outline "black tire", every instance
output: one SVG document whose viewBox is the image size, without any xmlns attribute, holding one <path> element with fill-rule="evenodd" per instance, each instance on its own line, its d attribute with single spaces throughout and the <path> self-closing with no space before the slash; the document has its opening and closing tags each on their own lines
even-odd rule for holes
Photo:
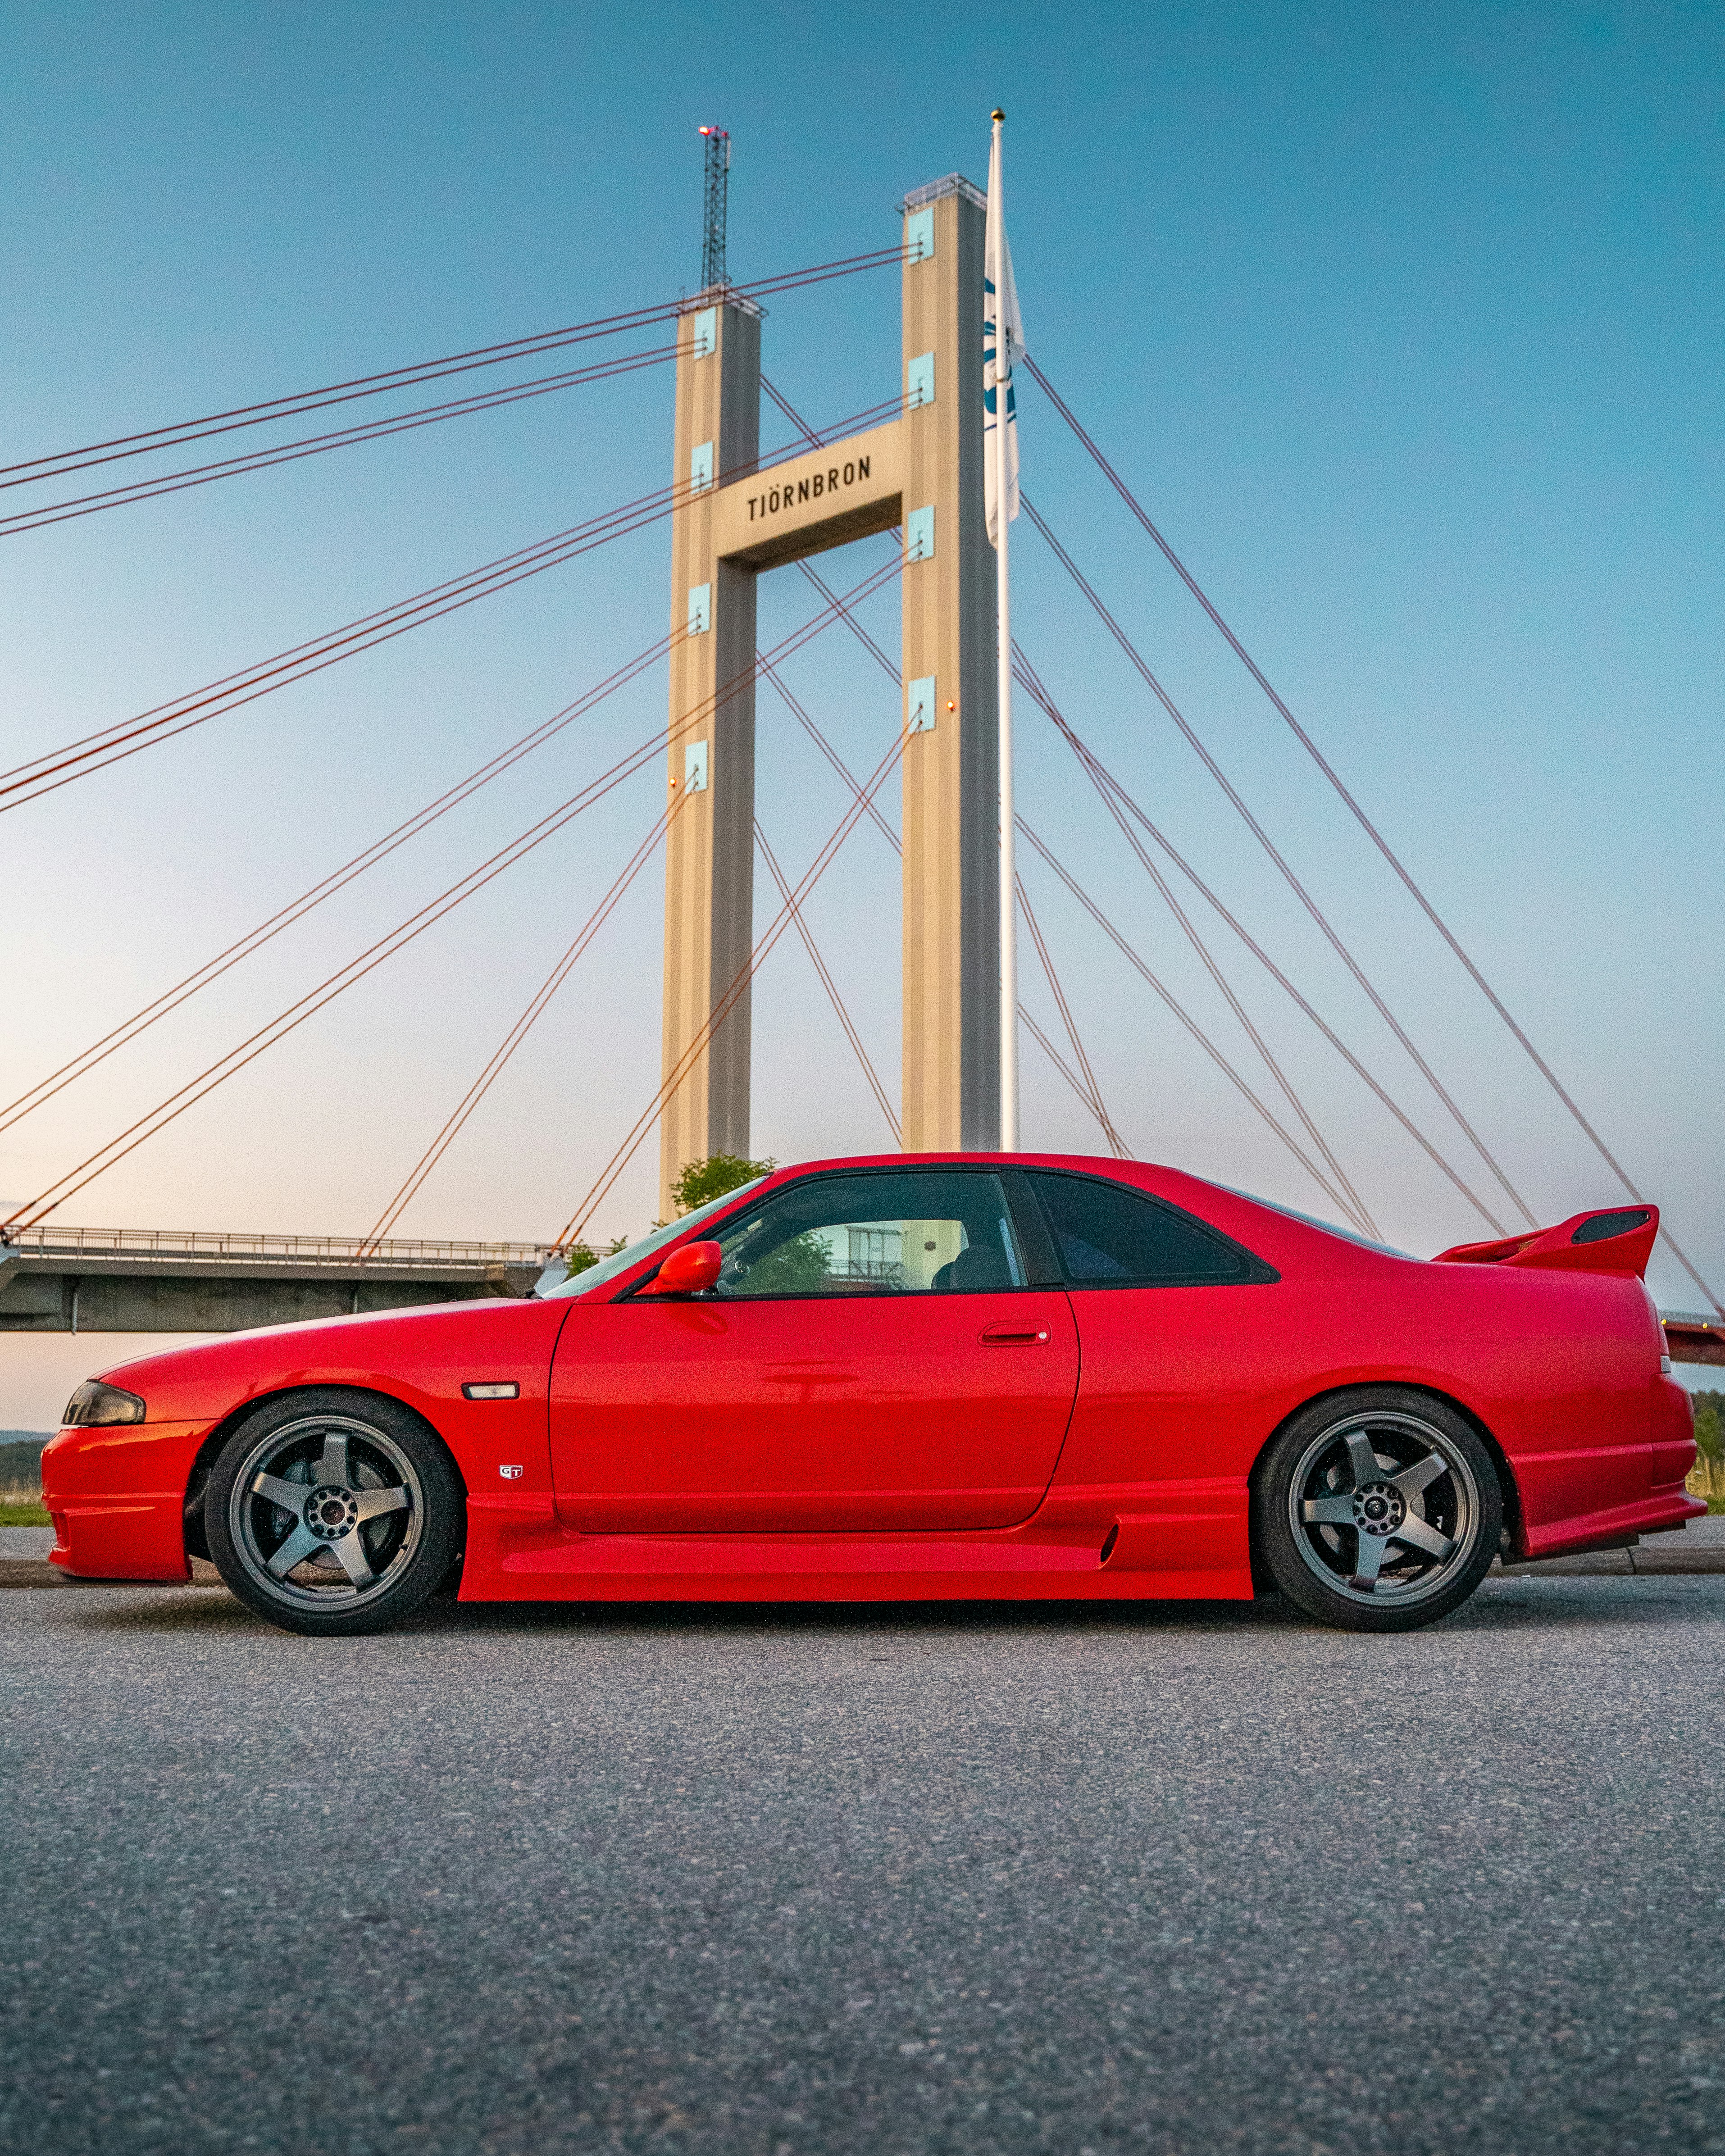
<svg viewBox="0 0 1725 2156">
<path fill-rule="evenodd" d="M 204 1527 L 211 1556 L 233 1594 L 256 1613 L 286 1630 L 314 1637 L 372 1634 L 398 1625 L 422 1607 L 449 1575 L 461 1549 L 465 1507 L 461 1483 L 440 1441 L 408 1409 L 377 1394 L 329 1388 L 296 1393 L 265 1404 L 238 1425 L 213 1465 L 204 1498 Z"/>
<path fill-rule="evenodd" d="M 1490 1450 L 1461 1414 L 1430 1395 L 1399 1387 L 1373 1387 L 1329 1396 L 1298 1412 L 1269 1446 L 1253 1476 L 1253 1550 L 1285 1595 L 1310 1615 L 1338 1628 L 1379 1632 L 1414 1630 L 1450 1614 L 1471 1596 L 1499 1549 L 1504 1507 L 1500 1476 Z"/>
</svg>

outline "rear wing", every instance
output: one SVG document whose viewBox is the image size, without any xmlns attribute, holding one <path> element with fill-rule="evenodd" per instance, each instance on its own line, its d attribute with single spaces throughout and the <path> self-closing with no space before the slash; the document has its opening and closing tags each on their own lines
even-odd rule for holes
<svg viewBox="0 0 1725 2156">
<path fill-rule="evenodd" d="M 1433 1262 L 1521 1265 L 1643 1277 L 1659 1230 L 1659 1214 L 1656 1206 L 1580 1213 L 1553 1227 L 1497 1240 L 1455 1245 L 1439 1254 Z"/>
</svg>

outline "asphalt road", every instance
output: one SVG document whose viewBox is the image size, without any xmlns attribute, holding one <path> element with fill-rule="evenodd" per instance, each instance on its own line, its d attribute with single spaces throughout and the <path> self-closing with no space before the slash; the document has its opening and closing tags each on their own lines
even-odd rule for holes
<svg viewBox="0 0 1725 2156">
<path fill-rule="evenodd" d="M 1375 1640 L 1311 1630 L 1276 1605 L 1104 1612 L 442 1610 L 405 1635 L 314 1644 L 268 1630 L 217 1589 L 97 1589 L 0 1595 L 0 1774 L 8 1891 L 0 1928 L 0 2147 L 40 2151 L 564 2152 L 1135 2151 L 1725 2150 L 1725 1580 L 1502 1577 L 1435 1631 Z"/>
</svg>

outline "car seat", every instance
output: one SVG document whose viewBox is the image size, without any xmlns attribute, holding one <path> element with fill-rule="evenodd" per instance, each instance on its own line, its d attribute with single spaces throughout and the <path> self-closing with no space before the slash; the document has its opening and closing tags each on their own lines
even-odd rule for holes
<svg viewBox="0 0 1725 2156">
<path fill-rule="evenodd" d="M 932 1291 L 983 1292 L 1009 1287 L 1013 1284 L 1004 1252 L 986 1245 L 973 1245 L 959 1252 L 953 1260 L 937 1269 L 930 1284 Z"/>
</svg>

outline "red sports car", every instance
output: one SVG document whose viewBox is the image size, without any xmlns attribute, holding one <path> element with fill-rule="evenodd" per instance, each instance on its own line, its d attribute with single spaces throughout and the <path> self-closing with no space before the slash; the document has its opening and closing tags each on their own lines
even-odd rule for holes
<svg viewBox="0 0 1725 2156">
<path fill-rule="evenodd" d="M 208 1555 L 239 1598 L 276 1624 L 307 1634 L 381 1630 L 453 1586 L 463 1601 L 1246 1598 L 1273 1586 L 1317 1619 L 1360 1630 L 1406 1630 L 1456 1609 L 1501 1551 L 1528 1558 L 1621 1543 L 1706 1509 L 1683 1488 L 1695 1456 L 1689 1396 L 1671 1378 L 1657 1315 L 1641 1280 L 1658 1224 L 1651 1207 L 1583 1214 L 1544 1232 L 1417 1259 L 1171 1168 L 1079 1157 L 955 1154 L 839 1160 L 779 1170 L 567 1280 L 553 1267 L 535 1296 L 259 1330 L 128 1363 L 80 1387 L 42 1462 L 59 1565 L 84 1576 L 173 1580 Z"/>
</svg>

